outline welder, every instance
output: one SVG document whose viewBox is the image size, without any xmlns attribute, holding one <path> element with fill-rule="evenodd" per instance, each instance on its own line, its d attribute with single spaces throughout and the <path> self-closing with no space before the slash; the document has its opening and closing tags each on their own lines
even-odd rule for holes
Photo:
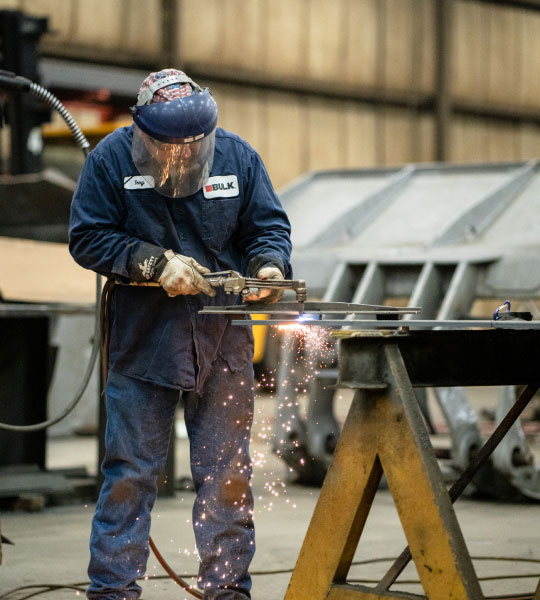
<svg viewBox="0 0 540 600">
<path fill-rule="evenodd" d="M 200 561 L 198 583 L 205 599 L 244 600 L 250 597 L 251 581 L 248 569 L 255 550 L 249 445 L 254 391 L 252 359 L 253 339 L 250 328 L 234 326 L 223 316 L 198 314 L 204 306 L 241 302 L 242 298 L 211 286 L 205 274 L 230 269 L 261 279 L 282 279 L 290 273 L 290 225 L 259 155 L 245 140 L 217 126 L 218 107 L 211 93 L 177 69 L 167 69 L 151 74 L 143 81 L 132 113 L 133 123 L 108 135 L 89 153 L 72 200 L 69 250 L 79 264 L 117 282 L 111 293 L 110 330 L 106 392 L 107 419 L 104 460 L 101 467 L 104 478 L 91 530 L 88 598 L 104 600 L 136 599 L 142 592 L 136 580 L 145 574 L 149 548 L 150 515 L 157 493 L 157 477 L 164 467 L 177 404 L 181 398 L 190 445 L 191 468 L 196 494 L 193 510 L 193 527 Z M 282 290 L 252 290 L 243 301 L 267 304 L 280 298 Z M 154 287 L 126 285 L 134 282 L 160 283 Z"/>
</svg>

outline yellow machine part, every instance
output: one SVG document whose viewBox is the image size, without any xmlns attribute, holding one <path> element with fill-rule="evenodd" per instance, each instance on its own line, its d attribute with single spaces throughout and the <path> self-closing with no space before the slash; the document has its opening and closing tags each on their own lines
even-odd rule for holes
<svg viewBox="0 0 540 600">
<path fill-rule="evenodd" d="M 253 363 L 256 364 L 263 361 L 266 344 L 267 326 L 261 325 L 259 326 L 253 326 L 254 344 L 254 352 Z M 268 315 L 264 314 L 253 314 L 252 317 L 255 320 L 264 320 L 268 318 Z"/>
</svg>

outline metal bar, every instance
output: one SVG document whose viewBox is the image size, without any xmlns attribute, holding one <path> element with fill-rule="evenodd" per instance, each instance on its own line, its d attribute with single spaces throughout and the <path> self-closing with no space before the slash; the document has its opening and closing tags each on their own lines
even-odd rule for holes
<svg viewBox="0 0 540 600">
<path fill-rule="evenodd" d="M 516 420 L 494 453 L 491 460 L 493 469 L 499 473 L 517 487 L 523 495 L 531 499 L 540 500 L 540 471 L 535 466 L 534 456 L 530 448 L 520 420 Z M 502 386 L 496 389 L 497 402 L 495 414 L 495 424 L 500 423 L 514 404 L 521 391 L 517 386 Z M 496 485 L 493 478 L 489 478 L 492 485 Z"/>
<path fill-rule="evenodd" d="M 366 198 L 330 224 L 328 228 L 311 242 L 312 244 L 327 245 L 343 242 L 355 238 L 364 230 L 380 215 L 384 212 L 396 197 L 399 192 L 409 183 L 417 169 L 412 165 L 408 165 L 396 173 L 383 188 L 366 197 Z"/>
<path fill-rule="evenodd" d="M 457 244 L 469 241 L 482 235 L 493 222 L 510 204 L 529 183 L 537 170 L 538 160 L 530 160 L 522 167 L 508 177 L 499 187 L 482 198 L 467 211 L 456 218 L 431 244 L 432 247 L 450 244 Z"/>
<path fill-rule="evenodd" d="M 453 105 L 453 113 L 459 115 L 499 121 L 502 123 L 529 123 L 540 124 L 540 115 L 537 109 L 525 107 L 519 107 L 509 104 L 491 104 L 487 103 L 483 105 L 470 101 L 461 99 L 455 101 Z"/>
<path fill-rule="evenodd" d="M 451 0 L 438 0 L 434 6 L 436 41 L 436 61 L 435 88 L 436 92 L 435 105 L 435 160 L 444 161 L 448 159 L 449 137 L 451 114 L 452 110 L 450 85 L 451 85 L 450 63 L 451 47 L 451 23 L 452 11 Z"/>
<path fill-rule="evenodd" d="M 503 6 L 525 10 L 540 11 L 540 0 L 466 0 L 472 2 Z"/>
<path fill-rule="evenodd" d="M 413 291 L 410 297 L 410 303 L 413 305 L 422 306 L 422 316 L 433 319 L 436 315 L 440 306 L 443 296 L 442 292 L 440 268 L 431 262 L 427 262 L 423 266 Z M 413 315 L 404 317 L 407 320 L 416 318 Z"/>
<path fill-rule="evenodd" d="M 417 314 L 421 311 L 421 307 L 400 307 L 372 304 L 341 302 L 316 302 L 311 301 L 303 303 L 303 313 L 316 314 L 370 314 L 393 315 Z M 269 305 L 249 305 L 249 304 L 225 306 L 206 306 L 198 312 L 206 314 L 239 314 L 243 315 L 250 314 L 267 314 L 274 315 L 298 313 L 298 302 L 279 302 Z"/>
<path fill-rule="evenodd" d="M 280 319 L 272 319 L 252 321 L 247 319 L 237 320 L 232 319 L 232 324 L 248 326 L 257 325 L 297 325 L 336 328 L 347 327 L 348 331 L 344 332 L 342 336 L 349 336 L 356 331 L 369 330 L 390 330 L 394 333 L 417 330 L 443 329 L 447 330 L 488 329 L 513 329 L 517 330 L 532 329 L 540 329 L 540 321 L 502 320 L 498 321 L 490 320 L 450 320 L 446 321 L 432 320 L 409 320 L 405 321 L 395 320 L 363 320 L 327 319 L 316 320 Z M 335 337 L 339 337 L 339 332 L 334 332 Z M 384 331 L 379 332 L 382 336 Z"/>
<path fill-rule="evenodd" d="M 455 514 L 451 507 L 446 488 L 415 398 L 406 366 L 397 344 L 385 344 L 384 355 L 390 369 L 389 378 L 391 394 L 399 401 L 399 405 L 379 406 L 385 434 L 379 442 L 378 451 L 386 478 L 413 554 L 419 576 L 427 598 L 447 598 L 451 582 L 459 584 L 451 590 L 458 597 L 470 599 L 483 597 L 472 563 Z M 407 451 L 407 436 L 413 438 L 416 452 Z M 388 589 L 380 584 L 375 587 L 376 591 Z M 418 510 L 419 496 L 425 510 Z"/>
<path fill-rule="evenodd" d="M 338 263 L 327 286 L 324 294 L 323 301 L 329 302 L 332 301 L 348 301 L 351 299 L 353 287 L 356 283 L 356 275 L 355 270 L 363 269 L 362 274 L 366 267 L 354 267 L 345 261 L 342 262 Z"/>
<path fill-rule="evenodd" d="M 469 331 L 447 330 L 413 331 L 406 333 L 395 332 L 357 333 L 340 340 L 339 369 L 340 386 L 352 388 L 366 386 L 374 382 L 383 383 L 372 355 L 380 352 L 387 343 L 397 343 L 407 367 L 409 377 L 414 387 L 450 387 L 516 385 L 540 383 L 540 373 L 537 360 L 540 330 L 492 330 L 486 329 Z M 467 466 L 470 457 L 462 465 Z"/>
<path fill-rule="evenodd" d="M 94 314 L 95 310 L 95 305 L 59 304 L 35 304 L 13 303 L 0 303 L 0 318 L 5 317 L 11 318 L 16 316 L 31 317 L 43 317 L 44 315 L 75 314 Z"/>
<path fill-rule="evenodd" d="M 368 264 L 363 273 L 353 294 L 352 301 L 359 303 L 379 303 L 383 301 L 385 290 L 385 280 L 383 270 L 377 262 L 373 261 Z"/>
<path fill-rule="evenodd" d="M 339 581 L 345 578 L 371 507 L 382 475 L 382 468 L 376 454 L 377 435 L 375 411 L 366 411 L 366 394 L 362 391 L 357 391 L 353 400 L 330 466 L 321 489 L 318 500 L 285 596 L 285 600 L 324 600 L 333 581 Z M 356 477 L 350 477 L 352 463 Z"/>
<path fill-rule="evenodd" d="M 477 266 L 465 261 L 459 263 L 453 275 L 447 291 L 445 295 L 436 318 L 443 320 L 454 319 L 458 316 L 469 314 L 471 305 L 476 295 L 476 288 L 478 276 L 478 270 Z"/>
<path fill-rule="evenodd" d="M 43 58 L 40 64 L 44 80 L 50 89 L 85 90 L 106 87 L 117 97 L 130 98 L 136 96 L 140 83 L 150 70 L 156 66 L 154 56 L 143 60 L 131 52 L 118 49 L 113 52 L 85 46 L 64 48 L 46 40 L 41 43 Z M 315 81 L 272 77 L 265 74 L 220 65 L 218 70 L 215 65 L 199 63 L 185 64 L 186 69 L 194 79 L 203 81 L 210 86 L 215 83 L 224 83 L 268 91 L 274 91 L 326 98 L 331 101 L 350 100 L 375 106 L 384 105 L 390 107 L 416 110 L 420 112 L 432 112 L 435 105 L 435 98 L 433 94 L 415 91 L 399 92 L 372 87 L 351 88 L 338 82 Z M 537 108 L 518 107 L 514 105 L 497 105 L 456 100 L 453 105 L 454 114 L 511 122 L 540 124 L 540 112 Z"/>
<path fill-rule="evenodd" d="M 372 589 L 360 585 L 340 584 L 332 584 L 329 593 L 325 600 L 425 600 L 425 596 L 400 592 L 390 593 L 375 593 Z"/>
<path fill-rule="evenodd" d="M 378 262 L 372 261 L 367 265 L 352 297 L 353 302 L 361 303 L 362 302 L 379 303 L 383 302 L 386 291 L 386 274 L 384 269 Z M 352 314 L 346 315 L 346 320 L 353 320 L 357 317 Z M 376 314 L 373 314 L 368 317 L 371 321 L 376 319 Z"/>
<path fill-rule="evenodd" d="M 479 470 L 487 461 L 497 446 L 540 387 L 539 385 L 528 385 L 496 429 L 480 450 L 472 459 L 457 481 L 453 484 L 448 493 L 452 504 L 456 501 L 467 486 Z M 401 554 L 381 580 L 376 589 L 388 590 L 391 585 L 392 585 L 411 559 L 411 553 L 408 546 Z"/>
<path fill-rule="evenodd" d="M 434 392 L 436 401 L 440 408 L 448 425 L 452 444 L 451 454 L 454 464 L 460 468 L 465 468 L 470 459 L 471 448 L 481 447 L 482 441 L 478 427 L 476 415 L 469 404 L 465 390 L 460 386 L 452 387 L 435 387 Z M 455 319 L 465 314 L 469 314 L 475 296 L 479 271 L 476 266 L 468 262 L 463 261 L 456 266 L 447 289 L 437 313 L 438 319 Z"/>
</svg>

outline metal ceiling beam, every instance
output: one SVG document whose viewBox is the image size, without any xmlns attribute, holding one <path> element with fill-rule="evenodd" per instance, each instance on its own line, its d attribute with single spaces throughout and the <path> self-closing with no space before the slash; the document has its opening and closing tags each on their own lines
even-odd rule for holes
<svg viewBox="0 0 540 600">
<path fill-rule="evenodd" d="M 435 111 L 436 95 L 422 92 L 402 92 L 366 87 L 352 89 L 334 82 L 316 82 L 300 78 L 275 78 L 255 72 L 212 65 L 186 63 L 183 68 L 194 78 L 209 86 L 217 84 L 236 85 L 255 90 L 283 92 L 300 96 L 309 96 L 327 99 L 331 101 L 346 100 L 372 105 L 414 110 L 429 113 Z M 156 65 L 150 66 L 145 70 L 139 65 L 125 63 L 123 67 L 109 63 L 103 55 L 100 63 L 94 61 L 98 58 L 89 54 L 78 60 L 59 53 L 49 54 L 39 62 L 44 85 L 54 92 L 65 90 L 76 91 L 96 90 L 102 88 L 109 89 L 114 96 L 132 101 L 137 93 L 140 83 Z M 511 105 L 491 105 L 481 102 L 453 101 L 452 108 L 453 114 L 499 120 L 503 122 L 528 123 L 540 124 L 540 109 L 521 108 Z M 116 55 L 116 59 L 121 62 L 121 58 Z"/>
<path fill-rule="evenodd" d="M 504 6 L 519 9 L 527 10 L 540 11 L 540 0 L 461 0 L 464 1 Z"/>
<path fill-rule="evenodd" d="M 96 64 L 89 62 L 84 63 L 72 60 L 67 60 L 52 58 L 43 58 L 39 64 L 39 69 L 42 75 L 42 82 L 46 88 L 54 90 L 66 90 L 83 92 L 107 89 L 115 96 L 121 96 L 132 101 L 136 97 L 141 83 L 148 74 L 147 70 L 140 70 L 110 65 Z"/>
</svg>

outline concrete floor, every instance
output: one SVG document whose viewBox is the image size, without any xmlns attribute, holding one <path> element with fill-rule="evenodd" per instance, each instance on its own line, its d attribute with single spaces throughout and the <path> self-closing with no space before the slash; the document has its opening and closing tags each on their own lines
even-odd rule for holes
<svg viewBox="0 0 540 600">
<path fill-rule="evenodd" d="M 319 488 L 310 489 L 289 483 L 285 464 L 271 452 L 269 441 L 274 403 L 270 396 L 258 397 L 252 444 L 254 467 L 253 488 L 256 500 L 255 520 L 257 535 L 257 552 L 252 566 L 254 600 L 277 600 L 283 598 L 319 493 Z M 14 541 L 16 546 L 3 546 L 3 563 L 0 567 L 0 600 L 21 600 L 37 589 L 10 593 L 14 588 L 31 585 L 75 585 L 83 589 L 87 580 L 88 537 L 94 505 L 77 502 L 62 506 L 50 507 L 40 512 L 4 512 L 1 516 L 2 533 Z M 510 504 L 460 499 L 454 507 L 471 555 L 485 595 L 494 596 L 534 591 L 540 576 L 540 504 Z M 390 563 L 388 559 L 396 557 L 407 544 L 389 490 L 379 489 L 355 557 L 355 562 L 376 561 L 352 566 L 349 578 L 368 582 L 381 577 Z M 152 536 L 159 549 L 178 573 L 188 577 L 197 572 L 197 561 L 191 524 L 191 507 L 194 497 L 193 492 L 181 492 L 174 498 L 159 498 L 153 511 Z M 49 469 L 84 465 L 90 474 L 96 471 L 97 445 L 94 437 L 67 436 L 48 440 L 47 462 Z M 178 600 L 192 598 L 165 576 L 158 562 L 151 555 L 147 572 L 147 580 L 142 582 L 144 600 Z M 176 442 L 176 469 L 178 477 L 189 474 L 187 441 L 181 437 Z M 83 592 L 72 589 L 60 589 L 37 597 L 58 599 L 84 596 Z M 423 593 L 417 584 L 396 583 L 393 590 Z M 410 565 L 398 581 L 416 580 L 415 567 Z M 346 397 L 337 408 L 340 421 L 345 416 L 348 401 Z M 531 439 L 537 458 L 540 447 L 540 435 L 535 434 Z M 513 558 L 521 561 L 485 560 L 486 557 Z M 490 579 L 505 575 L 519 576 L 511 579 Z"/>
</svg>

